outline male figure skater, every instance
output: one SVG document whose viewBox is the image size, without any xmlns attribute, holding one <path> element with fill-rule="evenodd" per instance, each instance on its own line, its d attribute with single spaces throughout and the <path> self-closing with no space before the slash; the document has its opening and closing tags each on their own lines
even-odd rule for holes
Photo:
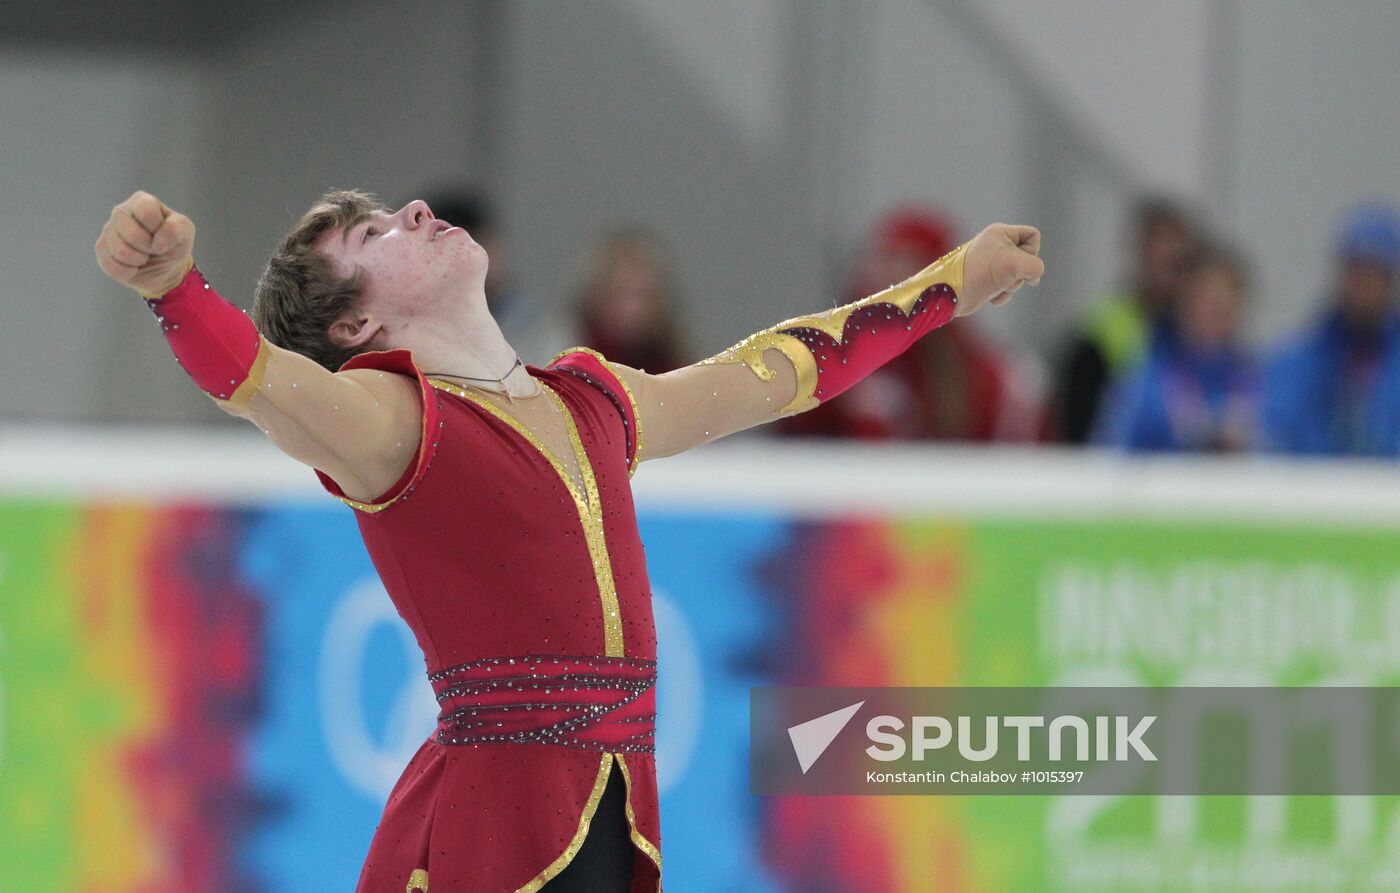
<svg viewBox="0 0 1400 893">
<path fill-rule="evenodd" d="M 193 262 L 194 223 L 145 191 L 115 206 L 94 248 L 103 272 L 142 294 L 185 372 L 221 409 L 255 423 L 283 452 L 311 467 L 322 485 L 354 510 L 364 542 L 389 595 L 418 640 L 441 708 L 437 730 L 413 757 L 389 798 L 360 876 L 357 893 L 406 892 L 475 893 L 640 893 L 661 890 L 660 830 L 654 761 L 655 639 L 649 587 L 628 479 L 640 460 L 662 457 L 829 401 L 927 332 L 988 303 L 1000 303 L 1043 273 L 1037 229 L 996 224 L 906 281 L 859 301 L 778 323 L 701 362 L 659 376 L 617 364 L 586 348 L 566 349 L 544 368 L 523 364 L 488 312 L 483 286 L 489 258 L 468 232 L 436 218 L 421 200 L 391 211 L 360 191 L 324 195 L 283 239 L 257 286 L 252 318 L 220 297 Z"/>
</svg>

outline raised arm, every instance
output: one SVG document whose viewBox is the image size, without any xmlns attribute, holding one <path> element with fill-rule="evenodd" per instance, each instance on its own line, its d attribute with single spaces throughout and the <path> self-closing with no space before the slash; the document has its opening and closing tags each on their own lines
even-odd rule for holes
<svg viewBox="0 0 1400 893">
<path fill-rule="evenodd" d="M 151 308 L 174 355 L 193 381 L 225 411 L 253 422 L 288 456 L 327 473 L 351 499 L 372 500 L 394 484 L 415 457 L 421 436 L 422 400 L 417 384 L 405 376 L 362 369 L 333 373 L 304 356 L 273 345 L 260 335 L 244 312 L 220 297 L 193 262 L 194 223 L 147 193 L 139 191 L 114 208 L 95 246 L 99 266 L 113 279 L 137 291 Z"/>
<path fill-rule="evenodd" d="M 907 280 L 861 300 L 813 314 L 792 318 L 748 337 L 715 356 L 671 372 L 654 375 L 619 364 L 609 364 L 633 393 L 643 437 L 640 459 L 668 456 L 756 425 L 809 410 L 833 398 L 909 347 L 919 337 L 988 303 L 1002 304 L 1026 283 L 1037 284 L 1045 266 L 1038 256 L 1041 236 L 1035 228 L 996 224 Z"/>
</svg>

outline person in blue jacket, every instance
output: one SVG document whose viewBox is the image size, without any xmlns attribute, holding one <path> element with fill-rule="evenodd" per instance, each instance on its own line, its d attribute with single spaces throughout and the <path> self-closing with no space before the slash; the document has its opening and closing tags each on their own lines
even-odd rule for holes
<svg viewBox="0 0 1400 893">
<path fill-rule="evenodd" d="M 1132 451 L 1187 452 L 1220 452 L 1250 450 L 1258 444 L 1258 408 L 1262 380 L 1256 359 L 1242 342 L 1241 334 L 1250 286 L 1246 264 L 1234 251 L 1220 244 L 1203 244 L 1193 253 L 1186 266 L 1182 289 L 1174 313 L 1173 337 L 1158 339 L 1143 362 L 1110 393 L 1097 427 L 1096 441 Z"/>
<path fill-rule="evenodd" d="M 1345 219 L 1337 245 L 1338 266 L 1330 306 L 1319 321 L 1285 344 L 1270 359 L 1265 379 L 1264 416 L 1267 449 L 1300 454 L 1339 456 L 1400 456 L 1400 318 L 1394 300 L 1395 277 L 1400 265 L 1400 216 L 1389 205 L 1365 204 L 1354 208 Z"/>
</svg>

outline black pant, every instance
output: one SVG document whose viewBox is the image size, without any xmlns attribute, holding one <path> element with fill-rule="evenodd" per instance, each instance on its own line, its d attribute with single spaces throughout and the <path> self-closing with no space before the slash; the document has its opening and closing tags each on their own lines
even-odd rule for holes
<svg viewBox="0 0 1400 893">
<path fill-rule="evenodd" d="M 625 811 L 626 790 L 620 767 L 614 766 L 590 825 L 583 845 L 563 871 L 540 888 L 545 893 L 629 893 L 632 881 L 635 850 L 630 840 L 628 823 Z"/>
</svg>

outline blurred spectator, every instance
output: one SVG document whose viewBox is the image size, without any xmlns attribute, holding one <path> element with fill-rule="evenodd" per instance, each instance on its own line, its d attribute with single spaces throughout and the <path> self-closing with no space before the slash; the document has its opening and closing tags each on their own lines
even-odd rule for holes
<svg viewBox="0 0 1400 893">
<path fill-rule="evenodd" d="M 1202 246 L 1185 267 L 1182 289 L 1174 313 L 1175 337 L 1159 339 L 1137 370 L 1123 376 L 1104 398 L 1096 440 L 1127 449 L 1141 451 L 1243 451 L 1258 447 L 1261 380 L 1257 359 L 1242 345 L 1241 335 L 1249 292 L 1248 274 L 1242 259 L 1222 246 Z"/>
<path fill-rule="evenodd" d="M 809 411 L 780 421 L 776 430 L 783 434 L 874 439 L 918 439 L 976 441 L 1036 439 L 1045 421 L 1033 377 L 980 335 L 973 320 L 966 319 L 926 336 L 837 399 Z M 906 279 L 953 249 L 958 243 L 952 222 L 932 209 L 910 206 L 894 210 L 883 218 L 856 266 L 841 303 L 854 301 Z"/>
<path fill-rule="evenodd" d="M 1400 323 L 1394 303 L 1395 276 L 1400 264 L 1400 218 L 1392 207 L 1367 203 L 1353 209 L 1345 219 L 1336 246 L 1337 263 L 1330 307 L 1318 322 L 1282 347 L 1271 360 L 1266 377 L 1264 415 L 1267 437 L 1271 448 L 1295 453 L 1329 455 L 1400 455 Z"/>
<path fill-rule="evenodd" d="M 586 277 L 577 302 L 577 343 L 595 349 L 612 361 L 651 372 L 667 372 L 688 362 L 676 318 L 676 297 L 674 280 L 658 235 L 642 227 L 628 227 L 605 234 L 594 247 Z"/>
<path fill-rule="evenodd" d="M 503 238 L 491 205 L 484 195 L 471 190 L 454 189 L 442 191 L 425 199 L 436 217 L 463 228 L 486 250 L 489 260 L 485 289 L 489 309 L 499 325 L 505 338 L 527 363 L 542 364 L 567 346 L 567 334 L 545 317 L 541 303 L 520 289 L 511 275 L 511 260 L 509 246 Z"/>
<path fill-rule="evenodd" d="M 1057 383 L 1057 437 L 1067 443 L 1085 443 L 1100 409 L 1100 401 L 1107 388 L 1126 371 L 1140 365 L 1156 339 L 1169 336 L 1172 306 L 1180 285 L 1182 269 L 1195 241 L 1195 225 L 1189 214 L 1173 201 L 1155 196 L 1140 200 L 1134 214 L 1132 283 L 1125 289 L 1102 300 L 1082 330 L 1074 336 L 1062 360 Z"/>
</svg>

